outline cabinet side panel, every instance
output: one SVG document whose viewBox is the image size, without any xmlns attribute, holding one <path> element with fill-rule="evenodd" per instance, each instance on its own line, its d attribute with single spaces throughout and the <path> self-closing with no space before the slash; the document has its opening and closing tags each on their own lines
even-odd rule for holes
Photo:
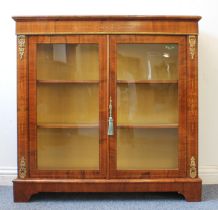
<svg viewBox="0 0 218 210">
<path fill-rule="evenodd" d="M 29 177 L 28 166 L 29 159 L 28 156 L 28 55 L 27 57 L 28 51 L 28 37 L 23 35 L 18 35 L 17 38 L 17 124 L 18 146 L 18 177 L 21 178 L 25 178 Z"/>
<path fill-rule="evenodd" d="M 195 36 L 189 35 L 191 36 L 187 36 L 187 154 L 188 152 L 187 159 L 187 176 L 192 178 L 196 178 L 198 175 L 198 141 L 198 57 L 197 40 L 197 36 Z"/>
</svg>

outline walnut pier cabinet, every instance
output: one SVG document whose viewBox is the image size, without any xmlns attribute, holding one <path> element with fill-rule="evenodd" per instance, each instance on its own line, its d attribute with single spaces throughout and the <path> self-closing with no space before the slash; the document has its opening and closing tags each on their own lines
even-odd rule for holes
<svg viewBox="0 0 218 210">
<path fill-rule="evenodd" d="M 41 192 L 177 192 L 183 195 L 187 201 L 201 201 L 201 180 L 198 176 L 198 88 L 197 75 L 198 55 L 197 48 L 199 16 L 57 16 L 53 17 L 12 17 L 16 22 L 17 45 L 18 91 L 18 177 L 13 182 L 15 202 L 27 202 L 32 195 Z"/>
</svg>

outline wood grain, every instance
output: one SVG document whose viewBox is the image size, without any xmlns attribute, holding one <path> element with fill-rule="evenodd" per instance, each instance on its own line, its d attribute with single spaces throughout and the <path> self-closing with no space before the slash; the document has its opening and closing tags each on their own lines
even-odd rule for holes
<svg viewBox="0 0 218 210">
<path fill-rule="evenodd" d="M 97 84 L 100 82 L 97 80 L 37 80 L 37 83 L 46 84 Z"/>
<path fill-rule="evenodd" d="M 78 17 L 74 16 L 70 17 L 39 17 L 14 17 L 17 23 L 16 26 L 16 33 L 19 34 L 77 34 L 75 33 L 86 34 L 90 33 L 93 34 L 99 33 L 106 34 L 110 34 L 127 33 L 134 34 L 138 33 L 147 34 L 188 34 L 194 34 L 198 33 L 198 27 L 196 23 L 201 17 L 197 16 L 137 16 L 101 16 L 99 17 L 95 16 L 91 17 L 91 16 Z"/>
<path fill-rule="evenodd" d="M 184 61 L 186 57 L 186 38 L 182 36 L 178 36 L 174 37 L 170 36 L 155 36 L 123 35 L 114 35 L 110 37 L 110 74 L 111 81 L 110 82 L 110 89 L 111 95 L 113 99 L 114 114 L 115 134 L 111 137 L 110 144 L 110 177 L 115 178 L 119 178 L 123 177 L 128 178 L 137 178 L 168 177 L 184 177 L 186 173 L 186 79 L 186 65 Z M 178 86 L 179 104 L 179 154 L 178 169 L 172 170 L 153 170 L 149 171 L 137 170 L 132 171 L 130 170 L 122 171 L 116 169 L 117 153 L 117 127 L 116 129 L 117 121 L 117 112 L 116 108 L 117 100 L 117 85 L 116 81 L 117 63 L 117 59 L 116 55 L 118 43 L 165 43 L 177 43 L 179 46 L 179 70 L 178 68 L 179 76 Z"/>
<path fill-rule="evenodd" d="M 61 124 L 51 123 L 53 124 L 46 123 L 42 124 L 42 123 L 39 124 L 38 122 L 37 127 L 40 128 L 76 128 L 74 129 L 79 128 L 97 128 L 100 126 L 97 124 Z"/>
<path fill-rule="evenodd" d="M 177 179 L 119 179 L 103 180 L 99 180 L 73 179 L 69 180 L 63 179 L 29 179 L 24 181 L 18 180 L 14 180 L 14 202 L 27 202 L 33 194 L 37 194 L 39 192 L 178 192 L 184 195 L 185 199 L 188 201 L 201 201 L 201 179 L 175 178 Z"/>
<path fill-rule="evenodd" d="M 128 80 L 117 80 L 117 83 L 126 84 L 126 83 L 129 84 L 174 84 L 178 83 L 178 80 L 132 80 L 134 81 Z"/>
<path fill-rule="evenodd" d="M 189 36 L 187 36 L 187 91 L 187 143 L 187 168 L 190 169 L 190 163 L 192 155 L 195 158 L 196 162 L 196 168 L 198 172 L 198 54 L 197 35 L 196 38 L 196 42 L 194 59 L 192 59 L 190 53 Z M 190 177 L 190 170 L 187 170 L 187 176 Z"/>
<path fill-rule="evenodd" d="M 43 21 L 52 20 L 56 21 L 65 20 L 71 21 L 80 20 L 87 20 L 91 21 L 95 20 L 99 20 L 103 21 L 110 20 L 116 21 L 117 20 L 126 20 L 124 21 L 131 20 L 188 20 L 199 21 L 201 18 L 201 16 L 170 16 L 164 15 L 148 16 L 144 16 L 136 15 L 138 16 L 131 15 L 133 16 L 128 15 L 124 16 L 126 15 L 118 16 L 120 15 L 116 15 L 112 16 L 17 16 L 11 17 L 16 21 L 28 21 L 28 20 L 32 21 L 39 20 Z"/>
<path fill-rule="evenodd" d="M 129 129 L 134 128 L 155 128 L 153 129 L 162 128 L 178 128 L 179 125 L 177 124 L 143 124 L 145 125 L 141 124 L 134 124 L 136 125 L 132 124 L 117 124 L 117 128 L 131 128 Z"/>
<path fill-rule="evenodd" d="M 28 99 L 29 99 L 28 94 L 29 90 L 28 83 L 28 53 L 28 37 L 25 37 L 25 48 L 23 57 L 24 58 L 20 59 L 18 48 L 17 51 L 17 103 L 17 123 L 18 127 L 17 129 L 18 137 L 17 141 L 18 149 L 18 158 L 17 162 L 18 166 L 18 176 L 19 178 L 20 162 L 21 158 L 24 157 L 26 164 L 27 170 L 26 177 L 29 177 L 29 127 L 29 123 L 28 116 L 29 112 Z"/>
<path fill-rule="evenodd" d="M 18 120 L 18 171 L 20 158 L 24 156 L 27 166 L 27 173 L 25 179 L 17 178 L 14 182 L 14 202 L 27 202 L 32 195 L 40 192 L 172 192 L 176 191 L 184 195 L 187 201 L 201 201 L 201 178 L 190 179 L 190 160 L 193 155 L 196 160 L 196 168 L 198 172 L 198 85 L 197 77 L 198 59 L 196 46 L 194 59 L 190 56 L 189 45 L 189 36 L 198 35 L 198 21 L 202 18 L 198 16 L 34 16 L 12 17 L 16 22 L 16 34 L 26 34 L 26 45 L 22 61 L 18 55 L 17 62 L 18 74 L 17 78 L 18 90 L 17 114 Z M 99 126 L 100 139 L 99 146 L 100 150 L 99 161 L 100 170 L 38 170 L 37 165 L 37 128 L 44 129 L 96 128 Z M 179 147 L 178 168 L 161 170 L 117 170 L 116 165 L 117 158 L 116 150 L 117 128 L 129 129 L 133 128 L 142 129 L 156 128 L 163 129 L 179 129 Z M 99 124 L 88 125 L 84 124 L 73 125 L 65 124 L 37 124 L 36 113 L 36 101 L 37 85 L 82 84 L 99 85 Z M 123 86 L 127 84 L 169 84 L 177 86 L 179 91 L 179 123 L 164 125 L 151 125 L 117 124 L 117 112 L 116 108 L 117 102 L 117 85 Z M 141 79 L 134 81 L 130 80 L 117 80 L 116 69 L 117 43 L 174 43 L 179 45 L 179 80 L 154 80 L 149 81 Z M 99 43 L 99 70 L 100 80 L 63 80 L 36 80 L 36 45 L 44 44 L 76 43 Z M 115 135 L 107 136 L 109 95 L 113 100 L 113 114 L 115 129 Z"/>
<path fill-rule="evenodd" d="M 59 178 L 99 178 L 105 178 L 106 174 L 106 158 L 107 152 L 106 143 L 107 135 L 106 130 L 107 132 L 106 113 L 106 98 L 105 93 L 107 84 L 105 67 L 106 63 L 106 40 L 104 36 L 98 35 L 84 36 L 86 35 L 76 36 L 59 37 L 46 36 L 30 37 L 30 43 L 29 50 L 30 48 L 29 58 L 30 62 L 29 89 L 29 104 L 30 110 L 29 114 L 30 124 L 30 177 Z M 100 77 L 99 84 L 99 98 L 102 100 L 99 100 L 99 135 L 100 133 L 99 142 L 99 170 L 39 170 L 37 167 L 37 134 L 36 103 L 37 100 L 36 95 L 37 86 L 36 73 L 36 47 L 37 43 L 95 43 L 99 44 L 99 73 Z M 39 125 L 40 128 L 57 127 L 67 128 L 78 127 L 78 124 L 76 127 L 71 125 L 71 126 L 65 124 L 51 125 Z M 84 127 L 88 127 L 87 125 Z"/>
</svg>

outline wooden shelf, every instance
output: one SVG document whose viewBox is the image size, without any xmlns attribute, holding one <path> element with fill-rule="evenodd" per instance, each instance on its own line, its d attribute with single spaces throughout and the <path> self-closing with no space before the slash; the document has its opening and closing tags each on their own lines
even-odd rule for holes
<svg viewBox="0 0 218 210">
<path fill-rule="evenodd" d="M 178 82 L 178 80 L 117 80 L 117 83 L 120 84 L 177 84 Z"/>
<path fill-rule="evenodd" d="M 73 128 L 71 129 L 76 128 L 98 128 L 99 126 L 99 124 L 71 124 L 55 123 L 41 123 L 37 124 L 37 127 L 40 128 Z"/>
<path fill-rule="evenodd" d="M 178 124 L 118 124 L 117 127 L 120 128 L 155 128 L 153 129 L 158 128 L 178 128 Z"/>
<path fill-rule="evenodd" d="M 98 84 L 99 82 L 99 80 L 37 80 L 37 83 L 44 84 Z"/>
</svg>

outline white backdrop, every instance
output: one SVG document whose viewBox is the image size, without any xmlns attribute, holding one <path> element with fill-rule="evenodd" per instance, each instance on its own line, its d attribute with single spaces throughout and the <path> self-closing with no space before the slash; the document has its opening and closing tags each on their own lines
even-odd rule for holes
<svg viewBox="0 0 218 210">
<path fill-rule="evenodd" d="M 200 174 L 203 179 L 204 183 L 218 183 L 218 125 L 217 121 L 218 111 L 218 64 L 217 66 L 218 58 L 217 54 L 218 48 L 218 23 L 217 0 L 152 0 L 94 0 L 39 0 L 35 1 L 27 0 L 8 0 L 1 3 L 0 12 L 0 25 L 1 29 L 0 36 L 0 61 L 1 65 L 0 70 L 0 184 L 7 183 L 16 175 L 16 154 L 17 148 L 16 139 L 17 135 L 16 120 L 16 46 L 15 23 L 10 16 L 25 15 L 200 15 L 204 18 L 199 22 L 200 35 L 199 36 L 199 127 L 199 158 Z"/>
</svg>

